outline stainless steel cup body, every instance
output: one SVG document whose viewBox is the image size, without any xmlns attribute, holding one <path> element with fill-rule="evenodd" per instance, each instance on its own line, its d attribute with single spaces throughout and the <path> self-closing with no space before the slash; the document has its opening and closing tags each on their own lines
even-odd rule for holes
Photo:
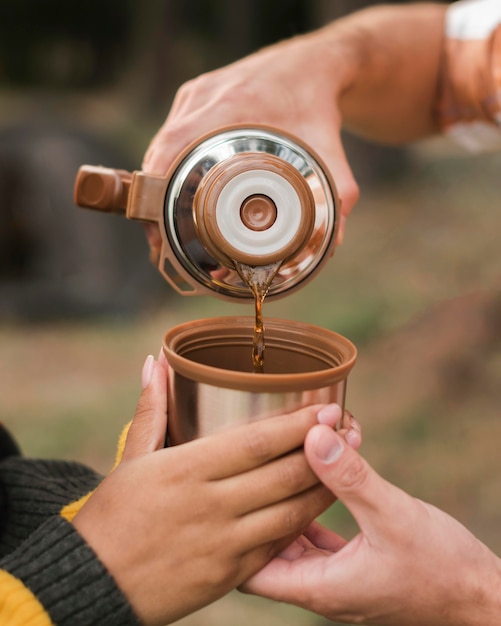
<svg viewBox="0 0 501 626">
<path fill-rule="evenodd" d="M 310 404 L 338 402 L 343 408 L 346 388 L 346 380 L 333 385 L 314 390 L 279 392 L 259 392 L 243 391 L 218 387 L 198 382 L 172 372 L 170 376 L 169 405 L 169 431 L 170 443 L 176 444 L 185 442 L 220 431 L 228 427 L 290 412 Z"/>
<path fill-rule="evenodd" d="M 164 349 L 169 365 L 169 440 L 171 444 L 178 444 L 217 432 L 229 427 L 288 412 L 310 404 L 336 402 L 344 409 L 348 373 L 356 361 L 356 348 L 351 342 L 337 333 L 306 324 L 289 320 L 267 319 L 266 329 L 265 374 L 252 372 L 252 336 L 254 319 L 249 317 L 225 317 L 185 323 L 171 329 L 165 336 Z"/>
</svg>

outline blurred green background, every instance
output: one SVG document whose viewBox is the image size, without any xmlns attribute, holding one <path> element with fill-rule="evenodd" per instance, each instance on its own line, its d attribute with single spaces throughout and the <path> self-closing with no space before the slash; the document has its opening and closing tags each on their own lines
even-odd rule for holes
<svg viewBox="0 0 501 626">
<path fill-rule="evenodd" d="M 0 417 L 17 437 L 27 455 L 76 459 L 106 473 L 112 463 L 118 431 L 133 414 L 140 391 L 140 371 L 147 353 L 158 354 L 164 330 L 182 320 L 253 311 L 249 308 L 208 298 L 186 299 L 174 293 L 150 265 L 142 227 L 117 218 L 75 209 L 72 199 L 73 180 L 79 165 L 85 162 L 138 170 L 150 139 L 164 120 L 178 85 L 198 74 L 227 63 L 271 42 L 314 28 L 370 2 L 323 0 L 168 0 L 145 3 L 138 0 L 74 3 L 58 1 L 12 0 L 0 4 Z M 501 401 L 500 192 L 500 155 L 469 156 L 442 138 L 403 148 L 378 147 L 346 135 L 346 148 L 361 189 L 361 199 L 349 220 L 345 242 L 319 276 L 296 295 L 265 305 L 264 314 L 306 321 L 339 331 L 355 341 L 360 355 L 348 385 L 348 405 L 364 427 L 363 453 L 381 474 L 404 489 L 454 515 L 494 550 L 501 551 L 501 476 L 497 462 Z M 187 626 L 267 624 L 321 626 L 326 621 L 303 611 L 234 593 L 181 622 Z M 325 518 L 330 525 L 350 537 L 357 529 L 344 507 L 336 504 Z"/>
</svg>

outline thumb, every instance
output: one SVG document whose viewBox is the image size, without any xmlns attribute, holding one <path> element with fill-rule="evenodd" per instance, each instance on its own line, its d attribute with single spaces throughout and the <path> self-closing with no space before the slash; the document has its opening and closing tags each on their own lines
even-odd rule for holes
<svg viewBox="0 0 501 626">
<path fill-rule="evenodd" d="M 162 353 L 157 362 L 151 354 L 147 358 L 142 369 L 142 382 L 143 390 L 138 402 L 134 418 L 128 432 L 122 460 L 125 461 L 154 451 L 163 448 L 165 444 L 167 417 L 167 368 L 165 358 Z"/>
<path fill-rule="evenodd" d="M 389 483 L 377 474 L 366 461 L 335 432 L 328 425 L 319 424 L 310 429 L 305 440 L 304 449 L 308 463 L 318 477 L 345 505 L 355 518 L 361 530 L 366 531 L 371 528 L 388 528 L 388 524 L 393 525 L 400 517 L 402 496 L 407 497 L 401 490 Z"/>
</svg>

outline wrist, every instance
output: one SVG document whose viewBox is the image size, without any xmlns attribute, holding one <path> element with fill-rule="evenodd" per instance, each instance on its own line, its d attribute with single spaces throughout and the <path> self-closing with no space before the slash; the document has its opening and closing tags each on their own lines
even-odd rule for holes
<svg viewBox="0 0 501 626">
<path fill-rule="evenodd" d="M 461 600 L 455 603 L 455 611 L 450 623 L 456 626 L 497 626 L 500 620 L 501 610 L 501 560 L 486 547 L 481 544 L 484 551 L 481 557 L 477 562 L 477 566 L 461 572 L 464 583 L 464 587 Z"/>
<path fill-rule="evenodd" d="M 352 25 L 348 18 L 341 18 L 314 32 L 304 36 L 305 55 L 309 60 L 309 68 L 315 68 L 315 75 L 330 92 L 330 96 L 334 102 L 342 102 L 343 95 L 355 86 L 362 76 L 370 60 L 367 56 L 367 43 L 362 40 L 365 34 L 356 24 Z"/>
<path fill-rule="evenodd" d="M 335 21 L 320 31 L 319 35 L 325 43 L 324 48 L 330 67 L 330 79 L 344 126 L 369 139 L 385 143 L 401 143 L 414 140 L 438 131 L 437 105 L 440 63 L 443 49 L 444 24 L 446 5 L 434 3 L 413 3 L 399 7 L 382 5 L 361 10 Z"/>
<path fill-rule="evenodd" d="M 77 623 L 83 626 L 138 626 L 138 621 L 126 598 L 116 584 L 114 580 L 95 554 L 70 523 L 58 516 L 53 516 L 47 520 L 10 554 L 4 557 L 0 564 L 2 569 L 21 584 L 32 599 L 33 610 L 38 609 L 38 613 L 44 611 L 52 623 L 62 626 L 71 626 Z"/>
</svg>

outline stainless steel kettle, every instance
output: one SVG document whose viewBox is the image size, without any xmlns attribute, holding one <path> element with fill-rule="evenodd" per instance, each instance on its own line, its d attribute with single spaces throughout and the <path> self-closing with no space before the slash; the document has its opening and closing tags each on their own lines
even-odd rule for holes
<svg viewBox="0 0 501 626">
<path fill-rule="evenodd" d="M 180 154 L 166 176 L 157 176 L 138 171 L 133 172 L 86 165 L 80 167 L 75 183 L 75 202 L 78 206 L 122 214 L 128 218 L 157 224 L 162 238 L 162 245 L 158 265 L 159 270 L 175 290 L 184 295 L 210 294 L 224 299 L 248 301 L 254 297 L 236 269 L 234 264 L 241 263 L 254 267 L 282 263 L 268 291 L 267 299 L 280 297 L 300 288 L 313 277 L 333 253 L 338 226 L 339 204 L 334 184 L 320 158 L 299 140 L 270 128 L 237 126 L 222 129 L 201 138 Z"/>
</svg>

